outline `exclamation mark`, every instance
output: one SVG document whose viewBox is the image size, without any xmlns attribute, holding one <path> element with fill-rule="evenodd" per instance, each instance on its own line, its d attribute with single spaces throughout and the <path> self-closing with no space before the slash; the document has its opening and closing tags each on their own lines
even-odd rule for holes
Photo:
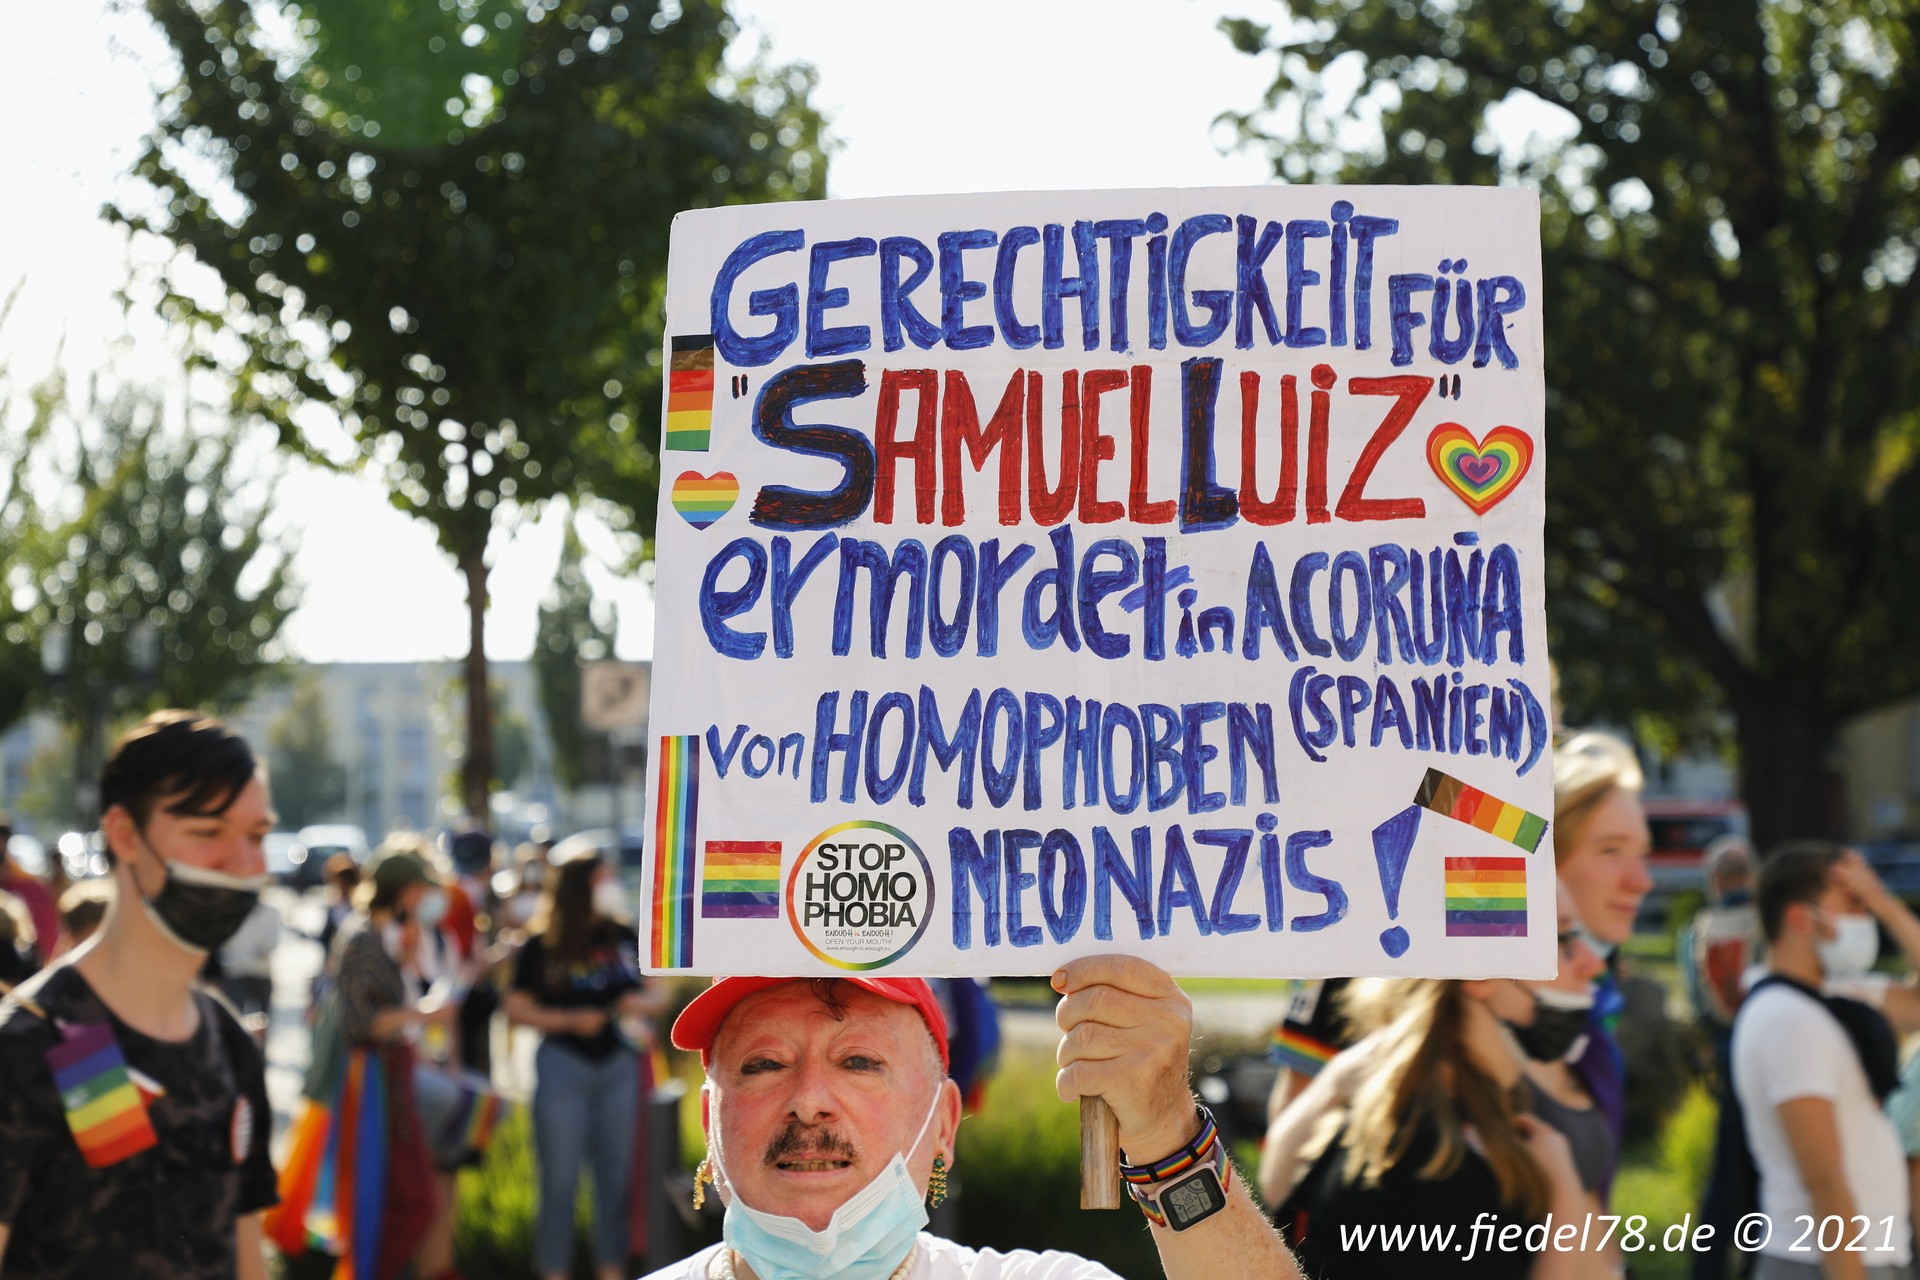
<svg viewBox="0 0 1920 1280">
<path fill-rule="evenodd" d="M 1420 825 L 1421 807 L 1414 804 L 1372 830 L 1372 837 L 1378 872 L 1389 919 L 1397 919 L 1401 885 L 1414 841 Z M 1379 938 L 1384 951 L 1396 960 L 1406 952 L 1410 944 L 1409 934 L 1402 926 L 1394 925 L 1383 931 Z"/>
</svg>

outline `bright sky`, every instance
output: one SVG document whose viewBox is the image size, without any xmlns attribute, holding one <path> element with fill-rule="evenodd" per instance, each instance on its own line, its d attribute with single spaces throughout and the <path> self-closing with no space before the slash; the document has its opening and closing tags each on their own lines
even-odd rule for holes
<svg viewBox="0 0 1920 1280">
<path fill-rule="evenodd" d="M 1222 154 L 1211 123 L 1218 112 L 1256 106 L 1274 65 L 1236 54 L 1215 26 L 1224 14 L 1279 20 L 1274 0 L 977 0 L 960 7 L 881 0 L 735 0 L 735 12 L 770 40 L 774 59 L 812 62 L 821 75 L 818 101 L 842 145 L 830 168 L 829 195 L 841 197 L 1016 189 L 1234 185 L 1262 182 L 1269 168 L 1257 155 Z M 79 379 L 105 365 L 117 340 L 119 366 L 156 380 L 177 376 L 164 326 L 142 305 L 124 315 L 114 299 L 139 248 L 96 215 L 116 189 L 151 118 L 150 71 L 165 49 L 140 15 L 116 16 L 112 0 L 65 0 L 60 4 L 12 5 L 0 25 L 9 47 L 61 51 L 57 58 L 16 59 L 0 82 L 0 163 L 16 195 L 0 207 L 0 292 L 24 280 L 20 299 L 0 335 L 0 350 L 16 381 L 32 381 L 60 362 Z M 425 526 L 394 512 L 373 480 L 295 470 L 282 483 L 275 517 L 302 534 L 296 567 L 308 590 L 288 633 L 295 654 L 311 661 L 421 660 L 462 654 L 466 627 L 461 581 Z M 537 607 L 559 556 L 562 522 L 552 514 L 497 533 L 487 649 L 497 659 L 524 658 L 531 649 Z M 653 615 L 646 589 L 601 567 L 595 582 L 619 607 L 621 655 L 649 656 Z M 611 561 L 619 551 L 605 530 L 589 529 L 588 543 Z"/>
</svg>

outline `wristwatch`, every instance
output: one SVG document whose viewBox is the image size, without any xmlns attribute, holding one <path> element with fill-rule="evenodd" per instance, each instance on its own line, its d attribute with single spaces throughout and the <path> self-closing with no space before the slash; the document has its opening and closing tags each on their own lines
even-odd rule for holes
<svg viewBox="0 0 1920 1280">
<path fill-rule="evenodd" d="M 1148 1165 L 1121 1164 L 1121 1175 L 1128 1191 L 1151 1222 L 1175 1231 L 1183 1231 L 1227 1208 L 1226 1179 L 1226 1151 L 1210 1111 L 1203 1105 L 1195 1104 L 1201 1130 L 1193 1139 L 1165 1158 Z"/>
</svg>

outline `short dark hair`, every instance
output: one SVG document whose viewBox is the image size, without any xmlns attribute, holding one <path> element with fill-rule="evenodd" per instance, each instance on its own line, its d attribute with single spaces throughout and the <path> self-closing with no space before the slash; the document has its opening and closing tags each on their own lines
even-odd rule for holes
<svg viewBox="0 0 1920 1280">
<path fill-rule="evenodd" d="M 101 771 L 100 804 L 102 812 L 117 805 L 126 808 L 143 829 L 158 804 L 166 799 L 165 812 L 176 815 L 211 816 L 223 815 L 257 774 L 256 760 L 246 741 L 224 721 L 191 710 L 170 709 L 152 713 L 119 739 Z"/>
<path fill-rule="evenodd" d="M 1846 852 L 1844 845 L 1826 840 L 1795 840 L 1776 846 L 1762 862 L 1756 894 L 1763 932 L 1769 942 L 1777 941 L 1786 911 L 1794 903 L 1813 903 L 1826 891 L 1831 870 Z"/>
</svg>

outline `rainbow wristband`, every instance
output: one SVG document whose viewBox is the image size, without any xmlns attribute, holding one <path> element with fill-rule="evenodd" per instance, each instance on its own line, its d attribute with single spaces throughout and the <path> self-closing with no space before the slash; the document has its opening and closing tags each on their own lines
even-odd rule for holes
<svg viewBox="0 0 1920 1280">
<path fill-rule="evenodd" d="M 1226 1151 L 1210 1111 L 1203 1105 L 1196 1104 L 1196 1114 L 1202 1124 L 1199 1133 L 1186 1144 L 1161 1160 L 1145 1165 L 1121 1164 L 1120 1171 L 1129 1193 L 1152 1224 L 1180 1231 L 1225 1206 Z M 1197 1170 L 1211 1173 L 1210 1195 L 1201 1199 L 1215 1203 L 1196 1204 L 1197 1212 L 1187 1211 L 1180 1223 L 1171 1223 L 1160 1202 L 1165 1185 Z"/>
</svg>

